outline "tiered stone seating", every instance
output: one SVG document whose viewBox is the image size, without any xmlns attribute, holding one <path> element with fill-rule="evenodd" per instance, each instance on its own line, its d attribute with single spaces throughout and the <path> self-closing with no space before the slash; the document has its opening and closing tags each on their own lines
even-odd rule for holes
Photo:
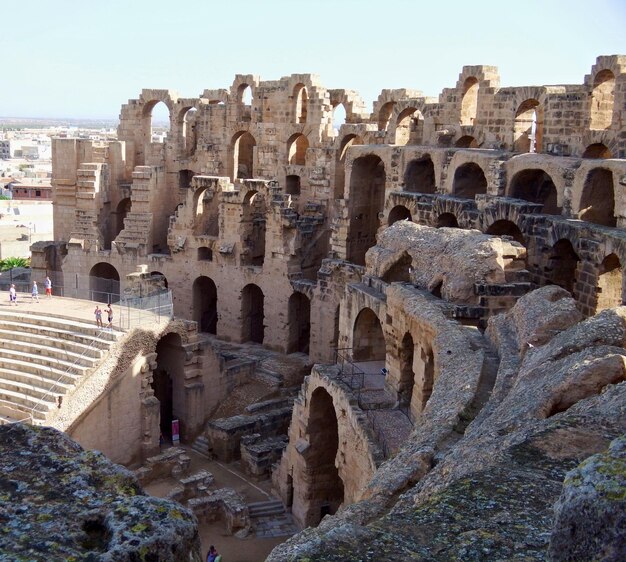
<svg viewBox="0 0 626 562">
<path fill-rule="evenodd" d="M 58 406 L 61 399 L 95 369 L 121 334 L 120 332 L 95 329 L 92 323 L 39 312 L 33 313 L 15 308 L 0 310 L 0 424 L 23 420 L 39 425 L 44 424 L 49 410 Z"/>
</svg>

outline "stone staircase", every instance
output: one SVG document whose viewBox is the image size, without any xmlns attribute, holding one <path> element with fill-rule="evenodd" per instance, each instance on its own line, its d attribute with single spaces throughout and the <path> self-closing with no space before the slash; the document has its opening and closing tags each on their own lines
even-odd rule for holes
<svg viewBox="0 0 626 562">
<path fill-rule="evenodd" d="M 251 525 L 257 538 L 270 538 L 288 536 L 295 534 L 299 529 L 295 524 L 292 515 L 286 512 L 283 503 L 279 500 L 269 500 L 251 503 L 247 504 Z"/>
<path fill-rule="evenodd" d="M 119 332 L 101 330 L 95 331 L 92 323 L 44 313 L 33 313 L 19 309 L 0 310 L 0 424 L 25 420 L 37 425 L 44 424 L 51 409 L 59 407 L 65 395 L 70 392 L 95 369 L 121 335 Z"/>
</svg>

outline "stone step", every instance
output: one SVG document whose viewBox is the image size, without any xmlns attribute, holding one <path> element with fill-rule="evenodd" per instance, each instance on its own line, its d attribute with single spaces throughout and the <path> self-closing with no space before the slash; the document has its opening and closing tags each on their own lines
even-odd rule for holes
<svg viewBox="0 0 626 562">
<path fill-rule="evenodd" d="M 37 400 L 53 401 L 59 396 L 64 394 L 67 388 L 63 386 L 53 386 L 54 382 L 42 381 L 38 381 L 41 383 L 36 385 L 33 381 L 29 382 L 25 382 L 21 380 L 9 379 L 4 376 L 0 373 L 0 393 L 9 390 L 24 394 Z"/>
<path fill-rule="evenodd" d="M 38 387 L 42 389 L 48 389 L 55 385 L 58 393 L 63 393 L 73 388 L 80 378 L 71 376 L 61 378 L 52 378 L 40 375 L 36 375 L 19 370 L 14 369 L 0 368 L 0 380 L 26 384 Z M 4 386 L 0 383 L 0 389 Z"/>
<path fill-rule="evenodd" d="M 52 407 L 56 405 L 56 397 L 50 395 L 40 399 L 29 395 L 25 393 L 9 389 L 0 388 L 0 401 L 4 401 L 8 402 L 21 411 L 28 413 L 33 409 L 33 413 L 39 413 L 39 416 L 35 415 L 34 417 L 39 417 L 39 419 L 45 419 L 45 413 Z"/>
<path fill-rule="evenodd" d="M 57 353 L 62 353 L 72 357 L 82 357 L 90 359 L 93 361 L 99 361 L 104 355 L 103 350 L 99 348 L 68 339 L 53 339 L 45 335 L 34 333 L 21 332 L 0 328 L 0 346 L 8 346 L 20 349 L 30 346 L 40 349 L 43 355 L 49 350 L 54 350 L 53 355 Z M 54 342 L 54 346 L 49 345 Z"/>
<path fill-rule="evenodd" d="M 285 513 L 285 509 L 281 501 L 277 500 L 267 500 L 269 501 L 256 502 L 248 504 L 249 513 L 251 518 L 274 516 L 282 515 Z"/>
<path fill-rule="evenodd" d="M 61 379 L 66 382 L 70 382 L 83 376 L 88 373 L 91 369 L 77 365 L 67 365 L 43 358 L 43 362 L 35 362 L 25 357 L 25 361 L 16 357 L 24 357 L 24 354 L 4 349 L 0 351 L 0 369 L 14 369 L 29 374 L 53 380 Z"/>
<path fill-rule="evenodd" d="M 64 371 L 68 371 L 79 375 L 83 375 L 94 366 L 96 362 L 87 358 L 81 359 L 80 357 L 63 359 L 57 356 L 41 353 L 40 348 L 35 348 L 29 347 L 27 352 L 25 348 L 17 349 L 0 345 L 0 365 L 10 362 L 24 361 L 34 366 L 38 366 L 44 369 L 55 368 Z M 62 351 L 59 355 L 63 356 Z"/>
<path fill-rule="evenodd" d="M 192 445 L 192 450 L 206 457 L 209 457 L 209 443 L 204 435 L 200 435 L 200 436 L 196 438 Z"/>
<path fill-rule="evenodd" d="M 116 334 L 116 332 L 109 332 L 105 330 L 95 330 L 92 325 L 88 331 L 75 331 L 58 327 L 50 326 L 43 324 L 25 323 L 20 321 L 6 320 L 0 317 L 0 329 L 10 330 L 32 334 L 42 335 L 51 339 L 57 339 L 75 341 L 84 345 L 89 345 L 101 349 L 108 349 L 113 342 L 117 341 L 117 336 L 110 337 L 109 334 Z"/>
</svg>

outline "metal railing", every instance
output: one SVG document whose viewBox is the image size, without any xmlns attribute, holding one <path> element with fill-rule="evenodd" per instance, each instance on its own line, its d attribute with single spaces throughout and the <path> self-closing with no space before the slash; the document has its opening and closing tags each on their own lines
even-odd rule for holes
<svg viewBox="0 0 626 562">
<path fill-rule="evenodd" d="M 349 354 L 353 348 L 337 348 L 335 351 L 335 364 L 339 366 L 338 379 L 349 387 L 355 393 L 359 407 L 362 407 L 361 390 L 365 384 L 365 372 L 350 359 Z"/>
</svg>

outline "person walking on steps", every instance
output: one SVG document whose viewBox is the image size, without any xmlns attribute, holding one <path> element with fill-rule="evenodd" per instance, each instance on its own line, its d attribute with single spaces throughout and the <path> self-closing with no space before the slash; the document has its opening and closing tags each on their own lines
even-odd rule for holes
<svg viewBox="0 0 626 562">
<path fill-rule="evenodd" d="M 47 275 L 44 281 L 45 293 L 47 298 L 51 298 L 52 294 L 52 283 L 49 277 Z"/>
<path fill-rule="evenodd" d="M 17 295 L 16 291 L 15 286 L 14 284 L 11 284 L 9 291 L 9 296 L 10 302 L 11 304 L 15 304 L 17 307 Z"/>
<path fill-rule="evenodd" d="M 112 305 L 108 304 L 108 308 L 106 310 L 108 322 L 107 328 L 112 331 L 113 313 Z"/>
<path fill-rule="evenodd" d="M 33 281 L 32 290 L 31 295 L 32 301 L 37 301 L 35 302 L 39 303 L 38 290 L 37 282 L 35 281 Z"/>
<path fill-rule="evenodd" d="M 102 329 L 103 329 L 102 315 L 102 311 L 98 305 L 97 304 L 94 312 L 97 328 Z"/>
</svg>

